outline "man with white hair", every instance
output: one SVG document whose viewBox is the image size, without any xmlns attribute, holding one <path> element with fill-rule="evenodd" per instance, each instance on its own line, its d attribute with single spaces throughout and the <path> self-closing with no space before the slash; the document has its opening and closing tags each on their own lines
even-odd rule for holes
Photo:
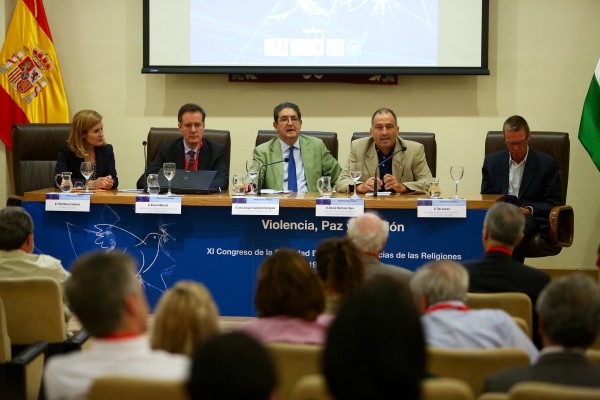
<svg viewBox="0 0 600 400">
<path fill-rule="evenodd" d="M 365 279 L 381 273 L 392 275 L 407 283 L 409 282 L 413 274 L 410 270 L 394 265 L 382 263 L 380 260 L 380 253 L 384 250 L 389 234 L 389 223 L 381 218 L 376 214 L 372 212 L 367 212 L 348 221 L 347 236 L 362 253 L 362 258 L 365 265 Z"/>
<path fill-rule="evenodd" d="M 516 347 L 524 349 L 529 355 L 533 363 L 537 359 L 538 351 L 531 341 L 508 314 L 502 310 L 490 309 L 470 310 L 464 302 L 466 297 L 469 279 L 468 274 L 464 267 L 453 261 L 444 260 L 425 264 L 416 271 L 410 285 L 417 302 L 417 306 L 422 313 L 422 321 L 425 332 L 426 342 L 431 346 L 445 348 L 466 349 Z"/>
</svg>

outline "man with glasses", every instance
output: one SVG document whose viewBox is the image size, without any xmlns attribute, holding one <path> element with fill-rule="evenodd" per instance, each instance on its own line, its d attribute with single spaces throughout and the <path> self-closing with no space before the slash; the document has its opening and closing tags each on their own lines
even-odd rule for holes
<svg viewBox="0 0 600 400">
<path fill-rule="evenodd" d="M 210 187 L 219 188 L 226 191 L 228 186 L 229 161 L 225 147 L 218 143 L 211 142 L 203 138 L 206 114 L 203 108 L 196 104 L 188 103 L 180 107 L 178 114 L 178 128 L 183 136 L 174 141 L 162 144 L 157 155 L 147 169 L 147 174 L 157 174 L 165 162 L 174 162 L 177 169 L 190 170 L 211 170 L 217 172 Z M 137 183 L 138 188 L 145 188 L 145 174 L 140 177 Z"/>
<path fill-rule="evenodd" d="M 529 148 L 530 130 L 527 121 L 521 116 L 515 115 L 510 117 L 504 122 L 503 129 L 507 149 L 492 153 L 485 157 L 482 172 L 482 179 L 481 194 L 506 194 L 506 201 L 511 202 L 519 206 L 526 219 L 523 239 L 513 252 L 513 259 L 524 262 L 524 249 L 531 237 L 538 231 L 547 229 L 547 221 L 551 207 L 563 204 L 559 169 L 556 160 L 545 153 Z"/>
<path fill-rule="evenodd" d="M 284 102 L 275 107 L 273 127 L 277 131 L 278 136 L 256 147 L 253 153 L 253 159 L 257 160 L 264 164 L 274 163 L 287 159 L 288 161 L 275 164 L 262 169 L 260 179 L 262 188 L 295 192 L 317 192 L 317 180 L 322 176 L 331 176 L 332 186 L 337 180 L 341 169 L 337 161 L 329 151 L 321 139 L 299 134 L 302 125 L 301 112 L 296 103 Z"/>
<path fill-rule="evenodd" d="M 372 192 L 376 184 L 379 190 L 400 193 L 424 192 L 424 180 L 433 177 L 426 161 L 424 146 L 418 142 L 404 140 L 398 137 L 399 131 L 396 114 L 389 108 L 380 108 L 373 113 L 371 121 L 370 137 L 357 139 L 351 143 L 351 150 L 346 168 L 342 172 L 336 186 L 338 192 L 350 192 L 350 185 L 354 185 L 349 169 L 351 163 L 360 163 L 362 167 L 362 174 L 356 189 L 357 193 L 363 193 Z M 380 164 L 377 180 L 375 180 L 375 171 Z"/>
</svg>

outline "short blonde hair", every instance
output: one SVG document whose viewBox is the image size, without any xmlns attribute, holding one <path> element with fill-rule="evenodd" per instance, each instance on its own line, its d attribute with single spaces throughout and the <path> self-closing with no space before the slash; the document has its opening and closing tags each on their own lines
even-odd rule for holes
<svg viewBox="0 0 600 400">
<path fill-rule="evenodd" d="M 198 344 L 215 334 L 219 332 L 218 319 L 218 309 L 209 291 L 203 284 L 190 281 L 180 281 L 173 287 L 165 292 L 160 299 L 156 308 L 151 337 L 151 345 L 153 349 L 161 349 L 173 353 L 192 356 Z"/>
<path fill-rule="evenodd" d="M 74 115 L 72 121 L 70 133 L 67 143 L 69 148 L 77 157 L 84 158 L 89 154 L 85 145 L 84 139 L 84 134 L 88 132 L 93 127 L 102 121 L 102 116 L 97 112 L 93 110 L 81 110 Z"/>
</svg>

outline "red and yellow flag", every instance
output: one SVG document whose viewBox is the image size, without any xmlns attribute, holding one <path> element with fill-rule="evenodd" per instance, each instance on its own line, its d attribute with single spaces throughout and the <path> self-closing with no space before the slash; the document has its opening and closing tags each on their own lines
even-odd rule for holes
<svg viewBox="0 0 600 400">
<path fill-rule="evenodd" d="M 0 137 L 8 149 L 12 149 L 12 126 L 16 123 L 50 123 L 69 122 L 68 105 L 59 65 L 43 5 L 42 0 L 18 0 L 0 54 Z"/>
</svg>

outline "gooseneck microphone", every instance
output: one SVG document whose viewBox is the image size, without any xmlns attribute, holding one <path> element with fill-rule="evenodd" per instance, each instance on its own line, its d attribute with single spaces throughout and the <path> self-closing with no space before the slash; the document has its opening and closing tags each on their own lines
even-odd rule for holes
<svg viewBox="0 0 600 400">
<path fill-rule="evenodd" d="M 144 151 L 144 169 L 143 188 L 143 192 L 148 192 L 147 183 L 147 150 L 146 152 L 147 145 L 147 141 L 143 141 L 142 143 Z"/>
<path fill-rule="evenodd" d="M 375 172 L 375 179 L 374 184 L 373 197 L 377 197 L 378 195 L 378 186 L 377 181 L 379 174 L 379 168 L 385 163 L 390 160 L 397 154 L 400 152 L 402 152 L 406 151 L 406 147 L 405 146 L 401 146 L 401 148 L 393 153 L 393 154 L 377 165 Z"/>
<path fill-rule="evenodd" d="M 262 181 L 261 176 L 261 172 L 263 168 L 269 166 L 280 163 L 289 161 L 289 157 L 285 157 L 284 159 L 277 161 L 272 162 L 270 163 L 262 164 L 260 168 L 259 169 L 258 179 L 257 190 L 257 195 L 261 195 L 261 183 Z"/>
</svg>

